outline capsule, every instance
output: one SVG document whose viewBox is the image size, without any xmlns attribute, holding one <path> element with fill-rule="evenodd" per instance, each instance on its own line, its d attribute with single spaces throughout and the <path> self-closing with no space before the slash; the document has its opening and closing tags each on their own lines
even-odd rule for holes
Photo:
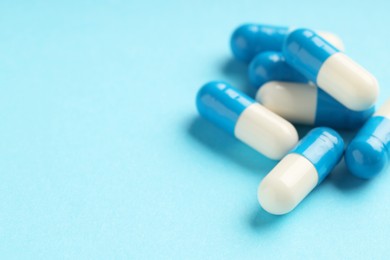
<svg viewBox="0 0 390 260">
<path fill-rule="evenodd" d="M 320 127 L 312 130 L 299 142 L 295 148 L 284 157 L 262 181 L 259 186 L 258 193 L 258 199 L 260 204 L 264 210 L 272 214 L 278 215 L 285 214 L 291 211 L 325 178 L 338 163 L 342 157 L 344 145 L 343 140 L 338 133 L 329 128 Z"/>
<path fill-rule="evenodd" d="M 264 51 L 281 51 L 285 39 L 289 32 L 293 30 L 292 28 L 281 26 L 276 26 L 260 24 L 245 24 L 238 27 L 232 34 L 230 42 L 232 52 L 234 57 L 239 60 L 247 62 L 250 62 L 253 57 L 257 54 Z M 340 38 L 333 34 L 326 32 L 319 32 L 319 34 L 332 44 L 343 50 L 344 46 Z"/>
<path fill-rule="evenodd" d="M 320 89 L 313 85 L 302 83 L 295 83 L 276 81 L 272 81 L 261 86 L 256 95 L 256 100 L 273 112 L 293 123 L 318 126 L 325 126 L 338 129 L 343 129 L 352 130 L 361 127 L 372 115 L 375 109 L 374 107 L 361 111 L 354 111 L 347 108 Z"/>
<path fill-rule="evenodd" d="M 345 161 L 349 172 L 358 177 L 365 179 L 373 178 L 386 169 L 388 165 L 390 153 L 390 98 L 366 123 L 359 131 L 357 134 L 347 147 L 345 155 Z"/>
<path fill-rule="evenodd" d="M 254 100 L 225 82 L 217 81 L 206 83 L 197 93 L 196 103 L 199 114 L 259 152 L 272 159 L 277 160 L 281 159 L 285 154 L 295 146 L 298 141 L 298 135 L 296 130 L 293 125 L 284 119 L 265 108 Z"/>
<path fill-rule="evenodd" d="M 359 111 L 368 109 L 374 105 L 378 95 L 379 89 L 377 81 L 371 74 L 358 64 L 314 32 L 307 29 L 299 29 L 290 33 L 285 40 L 283 47 L 283 54 L 287 62 L 311 81 L 349 109 Z"/>
<path fill-rule="evenodd" d="M 282 52 L 268 51 L 257 54 L 252 60 L 249 65 L 248 70 L 248 76 L 250 84 L 256 89 L 268 82 L 273 81 L 282 81 L 295 82 L 308 83 L 308 79 L 299 72 L 293 68 L 286 62 Z"/>
</svg>

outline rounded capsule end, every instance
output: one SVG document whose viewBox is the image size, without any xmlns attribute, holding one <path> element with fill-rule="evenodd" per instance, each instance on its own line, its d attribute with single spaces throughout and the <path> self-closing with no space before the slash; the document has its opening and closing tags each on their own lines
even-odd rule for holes
<svg viewBox="0 0 390 260">
<path fill-rule="evenodd" d="M 242 61 L 249 62 L 255 54 L 255 52 L 261 50 L 261 46 L 254 46 L 253 42 L 254 42 L 257 34 L 259 30 L 258 25 L 252 24 L 245 24 L 238 27 L 233 33 L 231 37 L 230 44 L 231 49 L 233 54 L 235 58 Z"/>
<path fill-rule="evenodd" d="M 252 105 L 255 101 L 243 93 L 226 82 L 220 81 L 211 81 L 201 87 L 196 97 L 196 104 L 199 114 L 206 119 L 233 135 L 237 121 L 241 114 L 247 107 Z"/>
<path fill-rule="evenodd" d="M 248 69 L 248 74 L 249 80 L 252 86 L 257 89 L 263 87 L 261 86 L 265 84 L 270 81 L 279 81 L 302 82 L 307 82 L 307 79 L 300 73 L 291 67 L 287 64 L 284 57 L 281 52 L 267 51 L 268 52 L 263 52 L 255 56 L 251 62 Z"/>
<path fill-rule="evenodd" d="M 196 96 L 196 105 L 198 112 L 202 115 L 207 114 L 207 113 L 209 109 L 207 106 L 207 102 L 205 102 L 207 96 L 214 96 L 218 89 L 222 89 L 226 87 L 227 83 L 220 81 L 210 81 L 202 86 L 199 90 Z"/>
<path fill-rule="evenodd" d="M 256 54 L 266 51 L 281 51 L 284 39 L 288 32 L 288 27 L 275 26 L 260 24 L 244 24 L 237 28 L 233 33 L 230 40 L 230 44 L 232 52 L 235 58 L 242 61 L 246 62 L 250 62 Z"/>
<path fill-rule="evenodd" d="M 293 195 L 288 188 L 281 182 L 273 178 L 269 178 L 261 183 L 258 189 L 258 200 L 262 208 L 269 213 L 276 215 L 280 215 L 288 213 L 293 210 L 296 206 L 298 202 L 295 201 Z"/>
<path fill-rule="evenodd" d="M 350 173 L 357 177 L 365 179 L 369 179 L 374 177 L 384 170 L 388 163 L 388 156 L 385 145 L 381 141 L 374 137 L 358 137 L 353 140 L 349 145 L 346 151 L 345 156 L 345 161 L 348 169 Z"/>
<path fill-rule="evenodd" d="M 309 39 L 315 35 L 315 32 L 308 29 L 303 28 L 299 28 L 290 32 L 286 37 L 286 38 L 282 47 L 282 52 L 288 62 L 294 63 L 297 58 L 301 58 L 299 56 L 301 52 L 302 45 Z"/>
<path fill-rule="evenodd" d="M 374 76 L 360 66 L 361 65 L 356 64 L 353 72 L 356 74 L 352 75 L 348 74 L 344 77 L 348 79 L 348 82 L 345 82 L 344 86 L 349 88 L 350 91 L 345 93 L 343 97 L 340 96 L 340 103 L 344 103 L 344 105 L 352 110 L 357 111 L 363 111 L 369 109 L 374 106 L 376 102 L 379 95 L 379 86 L 378 82 Z M 351 70 L 354 66 L 350 66 Z"/>
<path fill-rule="evenodd" d="M 365 95 L 362 98 L 362 100 L 360 110 L 359 108 L 360 111 L 368 109 L 371 107 L 375 106 L 375 104 L 378 98 L 379 94 L 379 85 L 377 80 L 374 76 L 370 74 L 370 77 L 367 78 L 366 88 L 366 92 L 364 93 L 363 92 L 361 93 Z"/>
<path fill-rule="evenodd" d="M 278 80 L 283 77 L 283 71 L 282 67 L 286 65 L 284 61 L 284 57 L 280 53 L 276 52 L 264 52 L 255 56 L 251 62 L 248 68 L 248 74 L 249 80 L 252 86 L 257 89 L 269 81 Z"/>
<path fill-rule="evenodd" d="M 379 94 L 379 87 L 378 82 L 375 77 L 364 68 L 343 53 L 339 52 L 330 56 L 322 65 L 318 73 L 316 80 L 317 85 L 323 90 L 350 110 L 357 111 L 362 111 L 371 108 L 375 103 Z"/>
<path fill-rule="evenodd" d="M 318 174 L 313 164 L 303 156 L 294 153 L 290 153 L 281 160 L 275 167 L 263 180 L 259 186 L 258 191 L 258 200 L 262 208 L 266 211 L 272 214 L 279 215 L 285 214 L 293 210 L 304 198 L 318 183 Z"/>
</svg>

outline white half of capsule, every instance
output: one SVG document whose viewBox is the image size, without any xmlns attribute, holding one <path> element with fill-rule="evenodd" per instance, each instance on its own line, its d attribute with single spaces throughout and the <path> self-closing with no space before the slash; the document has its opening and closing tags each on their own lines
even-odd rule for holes
<svg viewBox="0 0 390 260">
<path fill-rule="evenodd" d="M 338 49 L 342 51 L 345 51 L 345 47 L 343 41 L 336 35 L 332 33 L 324 31 L 316 31 L 317 33 L 318 34 L 332 45 Z M 296 27 L 290 27 L 288 31 L 291 32 L 296 29 L 298 28 Z"/>
<path fill-rule="evenodd" d="M 262 208 L 269 213 L 277 215 L 285 214 L 293 210 L 316 186 L 318 182 L 318 174 L 313 164 L 306 158 L 298 154 L 291 153 L 284 157 L 266 177 L 261 182 L 258 189 L 258 200 Z"/>
<path fill-rule="evenodd" d="M 271 159 L 278 160 L 287 154 L 298 142 L 298 135 L 294 126 L 289 122 L 258 103 L 254 103 L 244 110 L 238 118 L 235 128 L 235 136 L 240 140 Z"/>
<path fill-rule="evenodd" d="M 317 89 L 314 85 L 299 83 L 282 82 L 276 81 L 271 81 L 260 87 L 256 94 L 256 100 L 271 111 L 291 122 L 314 126 L 317 107 Z"/>
<path fill-rule="evenodd" d="M 335 99 L 351 110 L 360 111 L 368 109 L 375 104 L 379 91 L 379 87 L 376 78 L 365 69 L 343 53 L 341 51 L 330 56 L 322 65 L 317 76 L 317 85 L 330 95 Z"/>
<path fill-rule="evenodd" d="M 381 116 L 386 118 L 390 120 L 390 99 L 388 99 L 375 113 L 373 116 Z"/>
</svg>

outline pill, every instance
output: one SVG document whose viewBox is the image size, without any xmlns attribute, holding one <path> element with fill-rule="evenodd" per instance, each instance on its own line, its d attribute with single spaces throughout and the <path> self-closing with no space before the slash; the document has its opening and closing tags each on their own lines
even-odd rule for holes
<svg viewBox="0 0 390 260">
<path fill-rule="evenodd" d="M 271 51 L 267 51 L 258 54 L 253 58 L 249 65 L 248 70 L 248 76 L 250 84 L 256 89 L 268 82 L 273 81 L 303 82 L 302 83 L 308 82 L 308 79 L 299 72 L 293 68 L 286 62 L 284 57 L 281 52 Z"/>
<path fill-rule="evenodd" d="M 281 159 L 285 154 L 295 146 L 298 141 L 298 135 L 294 126 L 283 118 L 270 111 L 237 89 L 227 83 L 220 81 L 213 81 L 204 85 L 199 91 L 196 98 L 196 104 L 199 114 L 259 152 L 268 157 L 275 160 Z"/>
<path fill-rule="evenodd" d="M 299 29 L 292 32 L 287 36 L 283 46 L 283 54 L 287 62 L 311 81 L 349 109 L 358 111 L 368 109 L 374 105 L 378 95 L 379 89 L 377 81 L 370 73 L 350 58 L 329 43 L 313 31 L 306 29 Z"/>
<path fill-rule="evenodd" d="M 388 165 L 390 150 L 390 99 L 386 102 L 385 102 L 358 132 L 347 147 L 345 154 L 345 162 L 349 172 L 358 177 L 365 179 L 371 178 L 377 175 L 385 169 Z"/>
<path fill-rule="evenodd" d="M 233 33 L 230 40 L 230 44 L 233 55 L 236 59 L 247 62 L 250 62 L 253 57 L 257 54 L 264 51 L 281 51 L 285 39 L 289 32 L 293 30 L 293 28 L 260 24 L 245 24 L 238 27 Z M 325 39 L 338 48 L 342 50 L 344 49 L 343 43 L 336 35 L 326 32 L 319 32 Z"/>
<path fill-rule="evenodd" d="M 261 182 L 258 189 L 258 199 L 262 208 L 269 213 L 279 215 L 288 213 L 292 210 L 326 177 L 341 159 L 343 152 L 344 144 L 343 140 L 338 133 L 329 128 L 323 127 L 319 127 L 312 130 L 298 143 L 296 147 L 283 158 L 266 176 Z"/>
<path fill-rule="evenodd" d="M 256 100 L 270 110 L 293 123 L 318 126 L 325 126 L 338 129 L 345 129 L 352 130 L 360 127 L 371 117 L 375 110 L 374 107 L 361 111 L 354 111 L 347 108 L 319 88 L 313 85 L 302 83 L 294 83 L 278 81 L 271 81 L 260 87 L 256 95 Z"/>
</svg>

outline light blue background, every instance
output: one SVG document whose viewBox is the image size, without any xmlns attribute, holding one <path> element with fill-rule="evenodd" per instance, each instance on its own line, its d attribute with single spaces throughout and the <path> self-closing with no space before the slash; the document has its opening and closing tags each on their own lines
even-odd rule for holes
<svg viewBox="0 0 390 260">
<path fill-rule="evenodd" d="M 275 164 L 198 117 L 194 102 L 197 89 L 207 81 L 221 78 L 248 92 L 245 66 L 232 61 L 228 41 L 233 28 L 244 22 L 259 22 L 271 24 L 303 26 L 335 32 L 344 40 L 348 54 L 375 74 L 382 85 L 379 105 L 390 95 L 390 1 L 380 1 L 266 1 L 138 1 L 6 1 L 0 2 L 0 255 L 2 259 L 41 258 L 51 259 L 66 258 L 194 259 L 339 258 L 390 258 L 390 171 L 367 183 L 349 176 L 342 165 L 292 213 L 282 217 L 273 217 L 262 211 L 257 203 L 256 192 L 258 183 Z"/>
</svg>

